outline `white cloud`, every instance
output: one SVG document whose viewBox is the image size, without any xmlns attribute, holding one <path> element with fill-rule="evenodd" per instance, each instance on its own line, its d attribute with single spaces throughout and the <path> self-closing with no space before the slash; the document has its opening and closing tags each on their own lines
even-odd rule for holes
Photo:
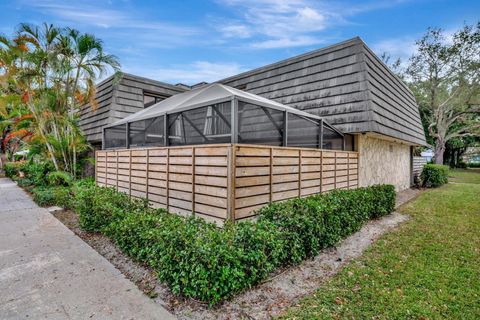
<svg viewBox="0 0 480 320">
<path fill-rule="evenodd" d="M 348 23 L 347 19 L 360 13 L 393 6 L 408 0 L 399 0 L 391 1 L 377 0 L 361 3 L 333 2 L 314 0 L 225 0 L 219 2 L 236 10 L 243 30 L 249 30 L 248 36 L 256 40 L 249 43 L 252 48 L 281 48 L 302 46 L 316 44 L 324 42 L 321 32 L 338 25 Z M 246 38 L 245 34 L 230 32 L 230 37 Z M 259 42 L 258 38 L 263 39 Z"/>
<path fill-rule="evenodd" d="M 240 24 L 234 24 L 225 26 L 219 28 L 220 32 L 222 33 L 224 37 L 230 38 L 234 37 L 235 38 L 247 38 L 251 36 L 252 32 L 248 26 Z"/>
<path fill-rule="evenodd" d="M 143 76 L 145 77 L 154 79 L 171 83 L 177 83 L 179 82 L 187 84 L 193 84 L 204 81 L 209 82 L 213 82 L 221 79 L 230 76 L 246 71 L 246 70 L 236 63 L 214 63 L 206 61 L 196 61 L 196 62 L 189 64 L 174 66 L 167 68 L 155 68 L 139 69 L 138 66 L 130 69 L 127 65 L 125 71 Z"/>
<path fill-rule="evenodd" d="M 403 61 L 407 60 L 416 52 L 415 39 L 412 37 L 402 37 L 398 38 L 395 38 L 383 40 L 373 44 L 371 49 L 379 56 L 384 53 L 388 54 L 393 59 L 399 58 Z"/>
<path fill-rule="evenodd" d="M 305 36 L 301 36 L 293 39 L 291 38 L 281 38 L 255 42 L 251 43 L 252 48 L 269 49 L 281 48 L 292 47 L 305 46 L 319 44 L 323 42 L 321 39 L 313 37 Z"/>
<path fill-rule="evenodd" d="M 31 7 L 40 12 L 51 15 L 61 22 L 71 24 L 72 22 L 83 26 L 90 26 L 108 29 L 109 34 L 115 35 L 120 34 L 127 40 L 129 35 L 151 40 L 153 42 L 157 40 L 179 40 L 197 35 L 202 31 L 193 27 L 183 26 L 165 22 L 152 21 L 151 19 L 136 12 L 125 12 L 118 9 L 112 9 L 107 5 L 103 6 L 98 3 L 90 4 L 77 1 L 66 1 L 59 3 L 49 0 L 38 0 L 25 2 L 22 1 L 23 5 Z M 172 41 L 177 45 L 180 41 Z M 171 41 L 166 41 L 167 44 Z"/>
</svg>

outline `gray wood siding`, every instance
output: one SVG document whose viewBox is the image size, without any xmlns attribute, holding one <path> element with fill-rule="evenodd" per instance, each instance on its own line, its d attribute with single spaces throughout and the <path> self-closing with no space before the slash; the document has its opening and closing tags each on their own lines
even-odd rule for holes
<svg viewBox="0 0 480 320">
<path fill-rule="evenodd" d="M 184 92 L 185 88 L 175 86 L 161 82 L 123 73 L 120 78 L 114 81 L 113 76 L 103 81 L 97 85 L 96 99 L 99 105 L 98 109 L 94 111 L 88 103 L 80 108 L 80 125 L 86 136 L 88 141 L 92 143 L 100 143 L 102 139 L 102 127 L 121 119 L 144 108 L 143 99 L 144 92 L 152 93 L 165 99 L 175 94 Z"/>
<path fill-rule="evenodd" d="M 110 121 L 110 110 L 113 100 L 113 88 L 114 76 L 108 78 L 97 85 L 95 98 L 98 104 L 98 108 L 94 110 L 89 102 L 88 103 L 80 107 L 80 118 L 79 123 L 89 142 L 99 142 L 102 138 L 102 127 Z"/>
<path fill-rule="evenodd" d="M 374 115 L 374 119 L 379 125 L 379 133 L 398 138 L 417 144 L 425 144 L 425 137 L 417 105 L 414 96 L 404 83 L 394 75 L 366 45 L 363 45 L 366 68 L 369 82 L 369 90 L 371 97 L 371 104 Z"/>
<path fill-rule="evenodd" d="M 394 75 L 373 53 L 359 37 L 344 42 L 282 61 L 225 79 L 220 82 L 294 107 L 322 117 L 345 133 L 376 132 L 417 144 L 425 144 L 425 138 L 416 102 L 413 95 L 403 82 Z"/>
</svg>

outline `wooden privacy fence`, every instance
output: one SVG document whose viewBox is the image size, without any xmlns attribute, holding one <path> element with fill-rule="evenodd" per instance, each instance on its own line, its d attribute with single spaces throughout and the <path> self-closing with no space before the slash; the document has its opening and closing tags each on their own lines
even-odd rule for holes
<svg viewBox="0 0 480 320">
<path fill-rule="evenodd" d="M 309 149 L 303 148 L 232 144 L 218 144 L 175 147 L 162 147 L 131 149 L 103 150 L 96 152 L 96 181 L 99 186 L 108 186 L 127 193 L 132 197 L 147 198 L 154 207 L 162 207 L 171 212 L 186 215 L 193 214 L 221 225 L 226 220 L 239 220 L 253 217 L 257 209 L 272 201 L 278 201 L 320 193 L 335 189 L 356 188 L 358 184 L 358 152 Z"/>
<path fill-rule="evenodd" d="M 412 174 L 413 182 L 415 182 L 419 177 L 423 168 L 427 162 L 426 158 L 419 156 L 413 156 L 412 159 Z"/>
</svg>

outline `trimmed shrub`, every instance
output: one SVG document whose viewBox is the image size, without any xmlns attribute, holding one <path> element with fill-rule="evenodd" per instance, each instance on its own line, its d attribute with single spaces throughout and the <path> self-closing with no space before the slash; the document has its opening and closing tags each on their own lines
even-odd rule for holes
<svg viewBox="0 0 480 320">
<path fill-rule="evenodd" d="M 448 173 L 449 169 L 448 166 L 443 165 L 431 164 L 426 164 L 423 168 L 421 175 L 422 186 L 428 188 L 437 187 L 442 185 L 448 182 Z"/>
<path fill-rule="evenodd" d="M 155 269 L 160 280 L 168 284 L 174 293 L 208 302 L 212 305 L 258 283 L 279 267 L 298 263 L 319 253 L 321 249 L 335 244 L 344 237 L 358 230 L 368 219 L 382 216 L 391 212 L 395 202 L 395 192 L 393 186 L 376 186 L 351 190 L 343 190 L 268 205 L 259 211 L 257 222 L 227 223 L 222 229 L 199 218 L 177 216 L 162 210 L 155 210 L 147 207 L 145 202 L 128 200 L 128 196 L 113 189 L 85 185 L 74 192 L 77 211 L 80 215 L 81 226 L 88 231 L 101 231 L 115 241 L 121 250 L 134 259 L 147 264 Z"/>
<path fill-rule="evenodd" d="M 31 190 L 33 196 L 33 200 L 40 206 L 51 206 L 56 205 L 65 208 L 71 208 L 71 201 L 72 197 L 70 188 L 64 187 L 36 187 Z"/>
<path fill-rule="evenodd" d="M 88 231 L 100 231 L 111 223 L 114 219 L 118 219 L 128 212 L 137 212 L 148 208 L 147 202 L 142 200 L 130 199 L 128 195 L 122 192 L 118 192 L 113 188 L 102 188 L 94 186 L 87 186 L 78 188 L 75 192 L 75 202 L 74 204 L 76 211 L 79 215 L 79 222 L 81 227 Z"/>
</svg>

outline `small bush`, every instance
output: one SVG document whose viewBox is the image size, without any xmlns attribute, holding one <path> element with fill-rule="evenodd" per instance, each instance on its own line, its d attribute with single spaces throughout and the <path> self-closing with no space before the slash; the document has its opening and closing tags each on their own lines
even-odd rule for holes
<svg viewBox="0 0 480 320">
<path fill-rule="evenodd" d="M 208 302 L 212 305 L 258 283 L 279 267 L 298 263 L 317 254 L 323 248 L 333 245 L 346 236 L 358 230 L 368 219 L 382 216 L 391 212 L 395 202 L 395 192 L 393 186 L 376 186 L 351 190 L 332 191 L 326 194 L 271 204 L 260 210 L 257 222 L 227 223 L 222 229 L 199 218 L 173 215 L 165 211 L 148 208 L 145 202 L 135 200 L 130 201 L 126 195 L 111 188 L 101 188 L 86 184 L 74 192 L 77 211 L 80 215 L 80 224 L 85 230 L 102 232 L 114 240 L 121 250 L 133 258 L 149 265 L 155 269 L 160 280 L 168 284 L 174 293 Z"/>
<path fill-rule="evenodd" d="M 4 165 L 4 167 L 5 175 L 10 178 L 15 180 L 18 177 L 19 171 L 20 166 L 23 165 L 23 162 L 9 162 Z"/>
<path fill-rule="evenodd" d="M 71 208 L 71 201 L 72 197 L 70 188 L 64 187 L 36 187 L 31 190 L 33 196 L 33 200 L 40 206 L 46 207 L 47 206 L 51 206 L 55 205 L 64 208 Z"/>
<path fill-rule="evenodd" d="M 475 162 L 477 163 L 469 163 L 467 164 L 468 168 L 480 168 L 480 162 Z"/>
<path fill-rule="evenodd" d="M 442 185 L 448 182 L 448 170 L 449 170 L 448 166 L 433 164 L 426 164 L 423 168 L 421 175 L 422 186 L 428 188 L 437 187 Z"/>
<path fill-rule="evenodd" d="M 47 173 L 53 170 L 52 165 L 48 162 L 37 162 L 33 161 L 24 162 L 19 171 L 24 173 L 24 179 L 28 179 L 32 186 L 44 186 L 48 185 L 47 178 Z"/>
<path fill-rule="evenodd" d="M 60 171 L 52 171 L 54 172 L 50 172 L 47 176 L 47 180 L 49 184 L 49 185 L 56 186 L 69 186 L 71 185 L 73 180 L 71 176 L 68 172 Z"/>
<path fill-rule="evenodd" d="M 48 172 L 52 170 L 52 165 L 48 162 L 37 162 L 32 160 L 30 161 L 22 161 L 5 164 L 5 172 L 6 176 L 14 180 L 18 181 L 19 185 L 26 188 L 31 186 L 34 187 L 44 186 L 48 185 L 46 177 Z"/>
<path fill-rule="evenodd" d="M 121 192 L 117 192 L 114 188 L 102 188 L 86 184 L 88 185 L 79 188 L 75 191 L 75 207 L 76 211 L 79 215 L 79 222 L 81 227 L 88 231 L 100 231 L 115 219 L 118 219 L 127 212 L 137 212 L 146 209 L 148 206 L 146 201 L 133 199 L 131 200 L 127 194 Z"/>
</svg>

